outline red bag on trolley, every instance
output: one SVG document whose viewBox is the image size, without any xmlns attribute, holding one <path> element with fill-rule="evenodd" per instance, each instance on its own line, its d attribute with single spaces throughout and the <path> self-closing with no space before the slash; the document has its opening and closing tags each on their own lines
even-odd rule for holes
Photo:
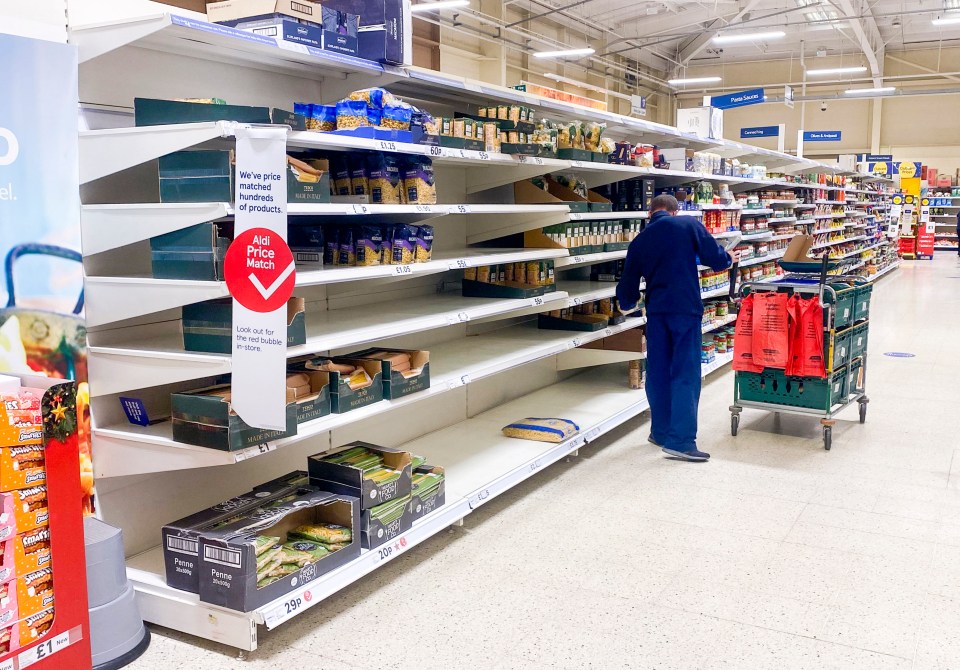
<svg viewBox="0 0 960 670">
<path fill-rule="evenodd" d="M 816 296 L 806 299 L 794 294 L 790 299 L 788 310 L 791 316 L 790 360 L 784 374 L 790 376 L 806 376 L 824 378 L 826 374 L 823 347 L 823 310 Z"/>
<path fill-rule="evenodd" d="M 785 293 L 773 292 L 757 292 L 755 296 L 753 310 L 752 360 L 755 366 L 786 369 L 789 359 L 789 319 L 787 305 L 789 296 Z"/>
<path fill-rule="evenodd" d="M 754 293 L 749 293 L 742 301 L 738 313 L 735 328 L 734 355 L 732 366 L 735 371 L 750 372 L 762 372 L 763 368 L 753 363 L 753 333 Z"/>
</svg>

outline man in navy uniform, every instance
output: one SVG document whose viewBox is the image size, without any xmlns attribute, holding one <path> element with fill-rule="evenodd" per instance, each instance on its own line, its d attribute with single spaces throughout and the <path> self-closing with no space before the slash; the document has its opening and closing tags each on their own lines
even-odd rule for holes
<svg viewBox="0 0 960 670">
<path fill-rule="evenodd" d="M 646 389 L 651 411 L 651 433 L 649 440 L 669 456 L 690 461 L 707 461 L 710 455 L 698 450 L 696 442 L 698 406 L 701 388 L 702 302 L 697 262 L 719 271 L 729 268 L 733 260 L 709 233 L 697 217 L 677 216 L 679 205 L 673 196 L 661 195 L 652 199 L 650 220 L 645 229 L 630 243 L 617 293 L 621 310 L 628 311 L 636 307 L 641 296 L 640 285 L 642 278 L 646 284 L 647 381 Z"/>
</svg>

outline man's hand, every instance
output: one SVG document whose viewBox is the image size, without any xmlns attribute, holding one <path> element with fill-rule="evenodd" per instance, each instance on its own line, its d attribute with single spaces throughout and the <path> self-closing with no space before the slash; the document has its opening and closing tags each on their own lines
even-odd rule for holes
<svg viewBox="0 0 960 670">
<path fill-rule="evenodd" d="M 731 264 L 740 262 L 742 252 L 738 250 L 732 250 L 727 252 L 731 260 Z"/>
</svg>

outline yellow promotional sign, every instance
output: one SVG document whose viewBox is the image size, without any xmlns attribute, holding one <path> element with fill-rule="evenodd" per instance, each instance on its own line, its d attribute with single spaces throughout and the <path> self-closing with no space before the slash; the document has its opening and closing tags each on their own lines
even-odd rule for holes
<svg viewBox="0 0 960 670">
<path fill-rule="evenodd" d="M 930 202 L 931 201 L 927 198 L 922 198 L 921 201 L 921 205 L 924 206 L 929 206 Z"/>
<path fill-rule="evenodd" d="M 915 178 L 900 177 L 900 183 L 901 191 L 908 194 L 907 197 L 907 204 L 916 204 L 920 195 L 921 187 L 921 181 L 919 177 Z"/>
<path fill-rule="evenodd" d="M 912 178 L 917 176 L 916 171 L 916 167 L 915 163 L 911 162 L 901 162 L 898 166 L 898 172 L 901 178 Z"/>
<path fill-rule="evenodd" d="M 890 173 L 890 163 L 884 162 L 878 162 L 876 163 L 868 163 L 868 173 L 879 176 L 884 176 Z"/>
<path fill-rule="evenodd" d="M 900 205 L 904 204 L 904 197 L 900 195 L 895 195 L 892 200 L 893 204 Z"/>
</svg>

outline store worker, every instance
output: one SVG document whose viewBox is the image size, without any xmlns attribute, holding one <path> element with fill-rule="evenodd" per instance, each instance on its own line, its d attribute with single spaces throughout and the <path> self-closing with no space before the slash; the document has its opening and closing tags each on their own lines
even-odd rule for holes
<svg viewBox="0 0 960 670">
<path fill-rule="evenodd" d="M 624 312 L 635 309 L 641 297 L 640 283 L 646 281 L 647 382 L 646 389 L 651 411 L 651 433 L 649 440 L 669 456 L 691 461 L 707 461 L 710 455 L 697 449 L 697 416 L 701 386 L 702 302 L 697 261 L 717 271 L 727 269 L 733 260 L 710 234 L 697 217 L 677 216 L 678 202 L 672 195 L 659 195 L 652 200 L 649 224 L 629 245 L 621 280 L 615 293 Z"/>
</svg>

